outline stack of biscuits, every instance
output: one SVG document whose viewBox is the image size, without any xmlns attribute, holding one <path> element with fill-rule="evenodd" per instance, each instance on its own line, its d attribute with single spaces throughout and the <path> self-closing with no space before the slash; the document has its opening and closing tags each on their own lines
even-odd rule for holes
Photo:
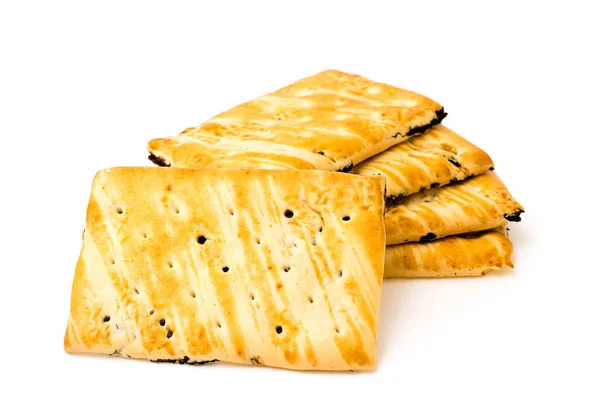
<svg viewBox="0 0 600 400">
<path fill-rule="evenodd" d="M 162 167 L 117 167 L 99 171 L 92 184 L 81 251 L 73 281 L 70 312 L 64 342 L 66 352 L 104 354 L 162 362 L 199 365 L 220 361 L 295 369 L 338 370 L 370 369 L 374 368 L 383 278 L 473 276 L 512 265 L 512 245 L 507 235 L 507 222 L 519 220 L 523 211 L 494 171 L 492 159 L 482 150 L 441 124 L 446 114 L 442 106 L 425 96 L 340 71 L 325 71 L 224 112 L 176 136 L 149 141 L 150 160 Z"/>
<path fill-rule="evenodd" d="M 507 221 L 519 221 L 523 208 L 511 195 L 494 170 L 494 164 L 488 154 L 441 123 L 447 113 L 440 105 L 424 96 L 388 85 L 374 82 L 360 76 L 329 70 L 301 80 L 277 91 L 228 110 L 197 127 L 185 129 L 179 136 L 149 141 L 150 160 L 161 166 L 193 168 L 243 168 L 316 169 L 348 172 L 361 175 L 379 175 L 385 177 L 387 182 L 385 222 L 387 243 L 384 277 L 434 277 L 483 275 L 488 271 L 513 266 L 511 259 L 513 248 L 507 234 Z"/>
</svg>

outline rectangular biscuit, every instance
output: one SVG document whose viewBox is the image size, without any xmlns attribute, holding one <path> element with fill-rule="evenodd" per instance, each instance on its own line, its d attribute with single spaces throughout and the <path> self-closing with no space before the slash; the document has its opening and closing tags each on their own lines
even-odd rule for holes
<svg viewBox="0 0 600 400">
<path fill-rule="evenodd" d="M 356 165 L 351 172 L 362 175 L 380 175 L 385 177 L 387 181 L 387 196 L 388 200 L 398 197 L 405 196 L 427 189 L 441 186 L 463 180 L 483 173 L 493 168 L 493 162 L 487 153 L 443 125 L 437 125 L 421 135 L 416 136 L 405 142 L 392 147 Z"/>
<path fill-rule="evenodd" d="M 501 226 L 505 220 L 512 221 L 520 221 L 520 215 L 525 209 L 513 198 L 504 184 L 494 172 L 490 171 L 467 180 L 442 187 L 430 189 L 404 197 L 398 198 L 386 205 L 385 223 L 386 227 L 387 245 L 430 240 L 437 238 L 465 233 L 485 230 Z"/>
<path fill-rule="evenodd" d="M 216 116 L 196 127 L 187 129 L 177 136 L 151 140 L 147 147 L 152 161 L 163 166 L 195 168 L 317 169 L 347 172 L 354 165 L 440 122 L 446 115 L 441 106 L 427 97 L 389 85 L 372 81 L 360 76 L 332 70 L 328 70 L 300 80 L 276 91 L 235 107 Z"/>
<path fill-rule="evenodd" d="M 386 255 L 384 273 L 384 278 L 417 278 L 467 276 L 480 276 L 491 270 L 496 270 L 506 267 L 513 268 L 512 258 L 513 246 L 506 233 L 506 228 L 502 227 L 496 229 L 448 237 L 426 243 L 408 243 L 386 247 Z"/>
<path fill-rule="evenodd" d="M 70 353 L 94 353 L 160 361 L 199 364 L 218 360 L 244 364 L 257 364 L 294 369 L 345 370 L 369 369 L 374 367 L 385 246 L 383 211 L 385 179 L 324 171 L 226 170 L 196 170 L 173 168 L 130 168 L 105 169 L 95 177 L 89 202 L 82 249 L 73 280 L 70 313 L 64 343 L 65 350 Z"/>
</svg>

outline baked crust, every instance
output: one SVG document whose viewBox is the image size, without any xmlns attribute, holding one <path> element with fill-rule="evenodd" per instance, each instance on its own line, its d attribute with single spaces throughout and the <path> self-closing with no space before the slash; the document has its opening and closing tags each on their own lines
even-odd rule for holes
<svg viewBox="0 0 600 400">
<path fill-rule="evenodd" d="M 387 241 L 388 245 L 399 244 L 409 242 L 426 241 L 447 236 L 490 229 L 502 225 L 506 220 L 513 221 L 519 221 L 523 208 L 511 195 L 505 185 L 495 173 L 490 171 L 470 179 L 443 187 L 430 189 L 394 200 L 386 206 L 386 214 L 385 218 Z"/>
<path fill-rule="evenodd" d="M 491 270 L 496 270 L 506 267 L 513 268 L 512 258 L 513 246 L 504 227 L 500 227 L 492 230 L 447 237 L 427 243 L 408 243 L 386 247 L 386 253 L 384 273 L 384 278 L 417 278 L 440 277 L 469 276 L 481 276 Z"/>
<path fill-rule="evenodd" d="M 70 314 L 64 342 L 65 350 L 70 353 L 97 353 L 160 361 L 203 363 L 217 360 L 246 364 L 259 364 L 294 369 L 346 370 L 369 369 L 374 366 L 385 244 L 383 216 L 385 179 L 322 171 L 206 170 L 131 167 L 102 170 L 95 177 L 89 202 L 81 254 L 77 264 L 72 289 Z"/>
<path fill-rule="evenodd" d="M 147 146 L 152 161 L 160 165 L 193 168 L 254 168 L 277 169 L 311 169 L 348 171 L 356 164 L 440 122 L 446 114 L 441 106 L 427 97 L 389 85 L 372 81 L 360 76 L 333 70 L 328 70 L 303 79 L 274 92 L 237 106 L 214 117 L 197 127 L 185 129 L 179 136 L 151 140 Z"/>
<path fill-rule="evenodd" d="M 412 194 L 428 188 L 441 186 L 463 180 L 483 173 L 493 168 L 493 162 L 488 154 L 470 142 L 443 125 L 437 125 L 426 132 L 391 148 L 366 160 L 355 166 L 351 172 L 362 175 L 380 175 L 385 177 L 387 181 L 387 193 L 388 199 Z"/>
</svg>

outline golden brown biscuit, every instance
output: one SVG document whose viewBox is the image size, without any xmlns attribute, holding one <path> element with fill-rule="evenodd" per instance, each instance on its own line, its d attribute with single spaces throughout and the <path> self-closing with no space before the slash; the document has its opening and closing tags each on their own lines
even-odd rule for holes
<svg viewBox="0 0 600 400">
<path fill-rule="evenodd" d="M 492 159 L 482 150 L 443 125 L 437 125 L 426 132 L 370 158 L 355 166 L 351 172 L 362 175 L 380 175 L 385 177 L 387 181 L 387 199 L 411 194 L 429 188 L 436 187 L 463 180 L 469 177 L 481 174 L 493 168 Z"/>
<path fill-rule="evenodd" d="M 503 227 L 491 230 L 448 237 L 426 243 L 408 243 L 386 247 L 386 255 L 384 273 L 384 278 L 416 278 L 466 276 L 480 276 L 491 270 L 495 270 L 505 267 L 513 268 L 512 258 L 513 246 L 506 233 L 506 228 Z"/>
<path fill-rule="evenodd" d="M 447 236 L 490 229 L 501 225 L 505 220 L 512 221 L 520 221 L 520 214 L 525 211 L 522 206 L 513 199 L 505 185 L 494 172 L 489 172 L 467 180 L 439 188 L 430 189 L 405 197 L 399 198 L 387 204 L 385 217 L 387 244 L 391 245 L 409 242 L 426 241 Z"/>
<path fill-rule="evenodd" d="M 259 364 L 294 369 L 344 370 L 369 369 L 374 366 L 385 244 L 383 216 L 385 179 L 322 171 L 202 170 L 151 168 L 115 168 L 99 172 L 93 183 L 81 253 L 73 281 L 70 314 L 64 342 L 65 351 L 72 353 L 100 353 L 125 357 L 185 363 L 203 363 L 217 360 L 246 364 Z"/>
<path fill-rule="evenodd" d="M 360 76 L 332 70 L 328 70 L 303 79 L 276 91 L 235 107 L 214 117 L 197 127 L 185 129 L 179 136 L 153 140 L 148 143 L 151 160 L 160 165 L 193 168 L 254 168 L 277 169 L 314 169 L 348 171 L 356 164 L 440 122 L 446 114 L 440 105 L 424 96 L 385 84 L 372 81 Z"/>
</svg>

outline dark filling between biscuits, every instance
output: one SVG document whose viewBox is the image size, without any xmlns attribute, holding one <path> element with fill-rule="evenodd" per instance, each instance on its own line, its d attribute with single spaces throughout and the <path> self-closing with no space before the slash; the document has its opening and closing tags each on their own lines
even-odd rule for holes
<svg viewBox="0 0 600 400">
<path fill-rule="evenodd" d="M 189 357 L 185 356 L 181 359 L 161 359 L 151 360 L 152 362 L 159 363 L 171 363 L 183 365 L 183 364 L 194 365 L 204 365 L 204 364 L 217 362 L 220 360 L 216 359 L 201 361 L 190 361 Z"/>
<path fill-rule="evenodd" d="M 503 216 L 507 221 L 516 222 L 520 222 L 521 220 L 520 214 L 524 213 L 524 210 L 519 210 L 514 213 L 510 214 L 504 214 L 504 216 Z"/>
<path fill-rule="evenodd" d="M 423 236 L 419 239 L 419 243 L 424 243 L 430 241 L 431 241 L 437 238 L 437 235 L 432 232 L 430 232 Z"/>
<path fill-rule="evenodd" d="M 155 164 L 162 167 L 170 167 L 170 164 L 166 162 L 166 161 L 164 158 L 160 157 L 157 156 L 152 153 L 149 154 L 148 159 L 151 161 Z"/>
<path fill-rule="evenodd" d="M 447 160 L 453 165 L 458 168 L 462 167 L 461 166 L 460 162 L 454 159 L 451 158 Z"/>
<path fill-rule="evenodd" d="M 338 172 L 343 172 L 345 173 L 351 171 L 354 165 L 351 161 L 350 164 L 340 169 L 338 169 Z"/>
<path fill-rule="evenodd" d="M 415 127 L 410 130 L 405 136 L 410 137 L 424 132 L 432 127 L 441 123 L 443 119 L 448 116 L 443 107 L 441 109 L 436 111 L 436 115 L 429 123 L 419 127 Z M 396 137 L 401 134 L 397 133 L 392 137 Z"/>
</svg>

